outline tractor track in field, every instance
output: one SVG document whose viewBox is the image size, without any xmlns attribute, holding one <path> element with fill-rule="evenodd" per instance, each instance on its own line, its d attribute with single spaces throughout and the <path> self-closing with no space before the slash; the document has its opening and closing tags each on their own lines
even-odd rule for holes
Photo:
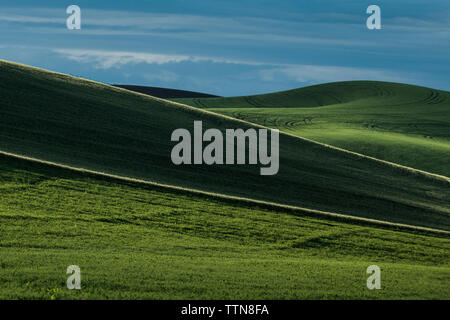
<svg viewBox="0 0 450 320">
<path fill-rule="evenodd" d="M 424 98 L 423 102 L 430 105 L 431 104 L 439 104 L 445 101 L 445 97 L 444 97 L 436 90 L 431 90 L 431 92 L 429 96 L 425 99 Z"/>
</svg>

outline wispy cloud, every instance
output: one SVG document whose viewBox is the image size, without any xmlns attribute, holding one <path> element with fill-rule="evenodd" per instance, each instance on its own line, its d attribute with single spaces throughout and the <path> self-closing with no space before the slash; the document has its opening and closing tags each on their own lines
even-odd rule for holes
<svg viewBox="0 0 450 320">
<path fill-rule="evenodd" d="M 95 50 L 86 50 L 76 49 L 72 50 L 66 49 L 56 49 L 53 51 L 63 56 L 67 59 L 81 63 L 90 63 L 94 64 L 96 68 L 107 69 L 115 67 L 118 68 L 127 64 L 136 64 L 140 63 L 153 64 L 158 64 L 158 65 L 170 63 L 177 63 L 193 59 L 188 56 L 183 55 L 161 54 L 130 52 L 107 51 Z"/>
<path fill-rule="evenodd" d="M 72 49 L 56 49 L 53 51 L 70 60 L 82 63 L 90 63 L 94 64 L 96 68 L 104 69 L 119 68 L 124 65 L 131 64 L 137 64 L 141 63 L 162 65 L 163 64 L 187 62 L 207 62 L 227 64 L 261 65 L 261 63 L 237 60 L 217 57 L 213 57 L 186 55 L 167 54 L 159 53 L 133 52 L 114 51 L 94 50 Z"/>
<path fill-rule="evenodd" d="M 62 24 L 66 21 L 65 20 L 63 16 L 62 18 L 60 13 L 58 17 L 36 16 L 25 15 L 7 14 L 6 14 L 0 14 L 0 21 L 9 22 L 27 23 L 36 24 Z"/>
<path fill-rule="evenodd" d="M 263 81 L 278 81 L 281 79 L 286 79 L 294 81 L 298 83 L 318 83 L 348 80 L 378 80 L 398 82 L 408 82 L 407 78 L 401 76 L 393 72 L 380 69 L 360 68 L 336 66 L 324 65 L 281 65 L 281 66 L 260 70 L 258 73 Z"/>
<path fill-rule="evenodd" d="M 359 80 L 364 79 L 394 81 L 402 82 L 408 80 L 404 77 L 402 77 L 390 71 L 380 69 L 360 68 L 326 65 L 312 65 L 284 64 L 264 62 L 236 60 L 218 57 L 210 57 L 186 55 L 180 55 L 157 53 L 133 52 L 67 49 L 56 49 L 55 52 L 67 59 L 81 63 L 93 64 L 95 68 L 103 69 L 118 68 L 128 64 L 134 65 L 142 63 L 143 64 L 155 65 L 174 64 L 185 62 L 197 63 L 206 62 L 224 64 L 234 64 L 257 67 L 254 72 L 262 81 L 273 82 L 273 81 L 288 80 L 300 83 L 315 83 L 345 80 Z M 172 81 L 178 76 L 173 73 L 166 72 L 160 75 L 156 78 L 153 74 L 151 80 Z"/>
<path fill-rule="evenodd" d="M 404 45 L 420 41 L 413 34 L 426 32 L 429 38 L 432 34 L 434 39 L 447 37 L 450 31 L 449 18 L 423 20 L 401 16 L 383 19 L 383 26 L 392 32 L 388 36 L 394 39 L 396 34 L 407 30 L 411 36 L 393 41 L 374 42 L 366 39 L 364 35 L 357 32 L 364 28 L 364 16 L 331 13 L 309 14 L 299 15 L 293 19 L 250 17 L 244 16 L 232 17 L 207 16 L 187 14 L 158 13 L 88 9 L 83 11 L 83 35 L 124 35 L 147 36 L 198 40 L 217 39 L 232 41 L 270 42 L 335 46 L 386 46 L 396 47 L 403 43 Z M 23 23 L 27 32 L 63 33 L 68 31 L 61 27 L 65 24 L 65 13 L 60 10 L 52 9 L 32 9 L 28 15 L 22 14 L 20 9 L 6 8 L 0 14 L 0 20 L 9 23 Z"/>
</svg>

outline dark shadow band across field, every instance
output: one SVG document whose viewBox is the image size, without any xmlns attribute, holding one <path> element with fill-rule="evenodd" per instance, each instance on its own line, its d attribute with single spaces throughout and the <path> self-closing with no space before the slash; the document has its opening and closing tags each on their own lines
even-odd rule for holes
<svg viewBox="0 0 450 320">
<path fill-rule="evenodd" d="M 395 223 L 384 221 L 334 213 L 308 209 L 271 202 L 261 201 L 248 198 L 237 197 L 191 189 L 170 185 L 166 185 L 150 181 L 114 175 L 102 172 L 93 171 L 81 168 L 77 168 L 64 165 L 0 151 L 0 156 L 9 161 L 27 162 L 29 167 L 38 167 L 44 172 L 46 168 L 51 172 L 52 168 L 62 170 L 68 173 L 79 174 L 99 180 L 120 183 L 130 186 L 160 190 L 175 194 L 188 195 L 195 195 L 196 197 L 208 199 L 216 199 L 223 202 L 243 206 L 249 206 L 255 208 L 273 210 L 297 216 L 308 216 L 316 218 L 343 222 L 353 224 L 367 226 L 375 226 L 392 230 L 407 230 L 432 235 L 450 235 L 450 231 L 443 230 L 404 224 Z"/>
</svg>

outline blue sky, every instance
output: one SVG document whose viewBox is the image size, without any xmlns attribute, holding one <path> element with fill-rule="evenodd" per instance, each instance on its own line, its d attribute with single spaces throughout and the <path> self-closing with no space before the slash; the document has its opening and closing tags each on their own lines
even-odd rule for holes
<svg viewBox="0 0 450 320">
<path fill-rule="evenodd" d="M 107 1 L 101 0 L 41 1 L 0 1 L 0 58 L 40 67 L 108 83 L 133 84 L 166 87 L 198 91 L 226 96 L 263 93 L 334 81 L 370 79 L 409 83 L 450 90 L 450 0 L 397 0 L 393 1 L 335 0 L 241 0 L 237 1 L 223 0 Z M 73 4 L 80 6 L 82 11 L 82 30 L 66 30 L 66 8 Z M 366 9 L 371 3 L 381 7 L 382 30 L 368 30 L 366 26 Z"/>
</svg>

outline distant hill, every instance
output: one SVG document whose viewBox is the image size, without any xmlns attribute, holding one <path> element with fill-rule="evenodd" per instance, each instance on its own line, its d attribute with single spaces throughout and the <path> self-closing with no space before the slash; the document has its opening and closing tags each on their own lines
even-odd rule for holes
<svg viewBox="0 0 450 320">
<path fill-rule="evenodd" d="M 286 91 L 252 96 L 221 98 L 207 98 L 173 99 L 175 101 L 278 129 L 299 136 L 392 162 L 450 177 L 450 92 L 406 84 L 372 81 L 349 81 L 323 84 Z"/>
<path fill-rule="evenodd" d="M 155 87 L 146 86 L 128 85 L 124 85 L 114 84 L 113 86 L 144 94 L 156 97 L 165 99 L 178 98 L 208 98 L 219 97 L 219 96 L 208 94 L 202 93 L 183 90 Z"/>
</svg>

